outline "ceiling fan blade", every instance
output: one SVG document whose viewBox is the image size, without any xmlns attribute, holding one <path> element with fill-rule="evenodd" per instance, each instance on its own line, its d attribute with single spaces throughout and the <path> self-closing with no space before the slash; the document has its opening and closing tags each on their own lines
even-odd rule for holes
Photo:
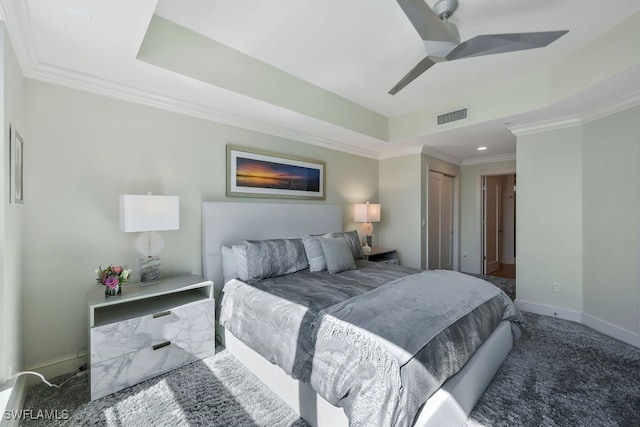
<svg viewBox="0 0 640 427">
<path fill-rule="evenodd" d="M 487 35 L 477 36 L 461 43 L 452 50 L 446 57 L 449 61 L 458 59 L 488 55 L 544 47 L 553 42 L 569 31 L 550 31 L 548 32 L 541 32 Z"/>
<path fill-rule="evenodd" d="M 431 57 L 427 56 L 422 60 L 407 73 L 388 93 L 394 95 L 397 93 L 427 70 L 437 63 Z"/>
<path fill-rule="evenodd" d="M 424 0 L 396 0 L 403 11 L 423 40 L 438 41 L 458 43 L 455 34 L 452 34 L 448 27 L 429 6 Z"/>
</svg>

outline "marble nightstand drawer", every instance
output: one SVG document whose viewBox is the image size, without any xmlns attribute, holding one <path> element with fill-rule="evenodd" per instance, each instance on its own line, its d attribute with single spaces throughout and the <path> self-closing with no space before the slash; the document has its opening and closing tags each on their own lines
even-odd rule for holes
<svg viewBox="0 0 640 427">
<path fill-rule="evenodd" d="M 98 362 L 118 357 L 133 350 L 151 346 L 168 340 L 174 342 L 177 338 L 185 342 L 190 340 L 190 330 L 197 331 L 204 331 L 209 330 L 214 335 L 213 328 L 215 324 L 215 306 L 212 300 L 201 300 L 168 310 L 92 328 L 90 332 L 91 347 L 90 352 L 92 362 Z"/>
<path fill-rule="evenodd" d="M 130 352 L 119 357 L 91 364 L 91 399 L 94 400 L 124 389 L 161 374 L 198 360 L 197 356 L 177 346 L 172 344 L 159 348 L 148 347 Z"/>
</svg>

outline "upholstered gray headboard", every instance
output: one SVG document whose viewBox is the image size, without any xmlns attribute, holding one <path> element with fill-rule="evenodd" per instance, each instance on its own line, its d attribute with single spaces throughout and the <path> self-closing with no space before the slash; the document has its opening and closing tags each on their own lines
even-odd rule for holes
<svg viewBox="0 0 640 427">
<path fill-rule="evenodd" d="M 310 234 L 318 234 L 342 230 L 342 207 L 338 205 L 316 204 L 294 204 L 227 202 L 202 202 L 202 221 L 203 271 L 205 278 L 214 282 L 216 298 L 223 285 L 223 280 L 221 254 L 221 245 L 227 246 L 242 243 L 243 239 L 263 239 L 300 237 Z"/>
</svg>

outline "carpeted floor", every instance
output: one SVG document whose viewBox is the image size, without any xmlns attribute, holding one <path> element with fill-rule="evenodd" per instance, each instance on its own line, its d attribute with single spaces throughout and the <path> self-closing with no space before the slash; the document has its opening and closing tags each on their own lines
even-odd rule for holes
<svg viewBox="0 0 640 427">
<path fill-rule="evenodd" d="M 559 319 L 525 313 L 527 326 L 503 365 L 472 412 L 465 427 L 490 426 L 640 426 L 640 349 L 606 336 L 580 324 Z M 59 391 L 40 384 L 29 389 L 25 406 L 36 414 L 38 410 L 68 410 L 69 420 L 32 420 L 21 422 L 22 426 L 251 426 L 307 426 L 292 411 L 227 352 L 223 350 L 216 355 L 93 402 L 88 401 L 87 377 L 72 378 Z M 53 380 L 60 384 L 65 376 Z"/>
</svg>

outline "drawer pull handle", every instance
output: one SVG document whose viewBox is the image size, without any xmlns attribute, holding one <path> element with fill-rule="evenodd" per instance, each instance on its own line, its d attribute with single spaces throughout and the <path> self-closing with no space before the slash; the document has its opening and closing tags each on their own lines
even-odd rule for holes
<svg viewBox="0 0 640 427">
<path fill-rule="evenodd" d="M 166 342 L 154 345 L 152 347 L 154 351 L 170 345 L 171 343 L 170 341 L 166 341 Z"/>
<path fill-rule="evenodd" d="M 171 313 L 171 311 L 163 311 L 165 312 L 154 313 L 153 316 L 154 319 L 157 318 L 172 314 Z"/>
</svg>

